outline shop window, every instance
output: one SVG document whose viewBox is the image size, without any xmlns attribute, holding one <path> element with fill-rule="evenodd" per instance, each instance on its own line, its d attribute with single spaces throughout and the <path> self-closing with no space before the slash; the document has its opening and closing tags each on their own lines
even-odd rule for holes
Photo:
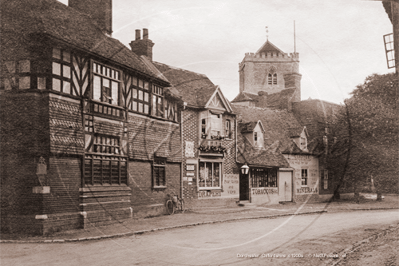
<svg viewBox="0 0 399 266">
<path fill-rule="evenodd" d="M 119 71 L 108 66 L 93 62 L 93 99 L 101 101 L 109 104 L 118 105 L 119 103 L 119 93 L 120 75 Z"/>
<path fill-rule="evenodd" d="M 252 187 L 277 187 L 277 169 L 273 168 L 274 169 L 266 168 L 251 168 L 251 173 Z"/>
<path fill-rule="evenodd" d="M 308 169 L 301 169 L 301 185 L 303 186 L 307 186 L 308 184 Z"/>
<path fill-rule="evenodd" d="M 232 139 L 231 121 L 232 120 L 227 119 L 225 125 L 225 137 L 229 139 Z"/>
<path fill-rule="evenodd" d="M 328 170 L 322 170 L 321 173 L 322 176 L 321 177 L 323 184 L 323 189 L 327 190 L 329 188 L 328 179 L 329 179 L 328 176 Z"/>
<path fill-rule="evenodd" d="M 166 187 L 166 173 L 165 169 L 166 163 L 166 158 L 156 157 L 154 158 L 153 167 L 153 187 L 156 188 L 162 187 Z"/>
<path fill-rule="evenodd" d="M 127 158 L 118 156 L 109 156 L 90 154 L 86 154 L 84 161 L 84 183 L 87 185 L 118 185 L 127 184 Z"/>
<path fill-rule="evenodd" d="M 221 163 L 217 162 L 200 162 L 199 166 L 200 170 L 199 184 L 199 188 L 220 188 L 221 186 Z"/>
<path fill-rule="evenodd" d="M 53 48 L 52 65 L 52 90 L 68 94 L 72 94 L 71 85 L 71 56 L 69 52 L 63 49 Z M 38 80 L 38 86 L 40 85 L 39 89 L 43 89 L 42 82 Z"/>
</svg>

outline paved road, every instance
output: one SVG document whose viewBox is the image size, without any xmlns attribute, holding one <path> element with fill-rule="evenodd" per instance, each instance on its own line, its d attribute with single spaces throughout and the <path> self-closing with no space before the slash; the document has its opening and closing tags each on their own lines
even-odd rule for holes
<svg viewBox="0 0 399 266">
<path fill-rule="evenodd" d="M 1 265 L 231 265 L 264 265 L 268 263 L 286 265 L 298 263 L 319 265 L 322 258 L 316 256 L 330 254 L 368 236 L 377 230 L 399 222 L 399 211 L 395 210 L 388 211 L 363 211 L 340 213 L 328 213 L 269 219 L 243 220 L 234 222 L 206 225 L 162 231 L 141 235 L 106 240 L 65 243 L 39 244 L 1 244 Z M 262 253 L 265 256 L 297 254 L 306 258 L 274 258 L 262 257 Z M 258 255 L 257 259 L 244 256 Z"/>
</svg>

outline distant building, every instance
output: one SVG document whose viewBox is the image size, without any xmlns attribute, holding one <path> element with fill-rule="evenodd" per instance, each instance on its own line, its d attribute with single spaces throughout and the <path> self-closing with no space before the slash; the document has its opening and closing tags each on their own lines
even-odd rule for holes
<svg viewBox="0 0 399 266">
<path fill-rule="evenodd" d="M 299 53 L 286 54 L 267 40 L 256 53 L 247 53 L 239 65 L 240 81 L 240 92 L 232 102 L 239 124 L 238 153 L 239 163 L 249 165 L 250 171 L 248 176 L 240 175 L 241 192 L 246 200 L 253 202 L 274 203 L 289 201 L 318 201 L 327 199 L 333 192 L 332 181 L 328 177 L 328 166 L 325 159 L 324 144 L 327 138 L 333 139 L 328 130 L 329 126 L 333 121 L 340 107 L 339 105 L 318 100 L 311 100 L 301 101 L 301 75 L 299 71 Z M 264 145 L 259 145 L 259 136 L 263 138 Z"/>
</svg>

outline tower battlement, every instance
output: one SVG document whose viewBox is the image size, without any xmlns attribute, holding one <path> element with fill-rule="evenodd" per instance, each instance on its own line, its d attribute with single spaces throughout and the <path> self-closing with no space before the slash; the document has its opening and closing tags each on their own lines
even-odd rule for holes
<svg viewBox="0 0 399 266">
<path fill-rule="evenodd" d="M 246 53 L 243 62 L 246 61 L 277 61 L 290 62 L 294 61 L 299 62 L 299 53 L 289 53 L 291 54 L 274 52 L 272 53 Z"/>
</svg>

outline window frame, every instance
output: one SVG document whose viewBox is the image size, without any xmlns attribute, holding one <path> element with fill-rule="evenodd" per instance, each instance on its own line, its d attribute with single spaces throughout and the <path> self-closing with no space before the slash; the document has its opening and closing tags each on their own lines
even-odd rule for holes
<svg viewBox="0 0 399 266">
<path fill-rule="evenodd" d="M 200 161 L 198 167 L 199 178 L 198 179 L 198 189 L 201 190 L 220 189 L 221 189 L 222 185 L 222 170 L 223 164 L 222 162 L 206 161 Z M 207 186 L 209 175 L 206 177 L 202 177 L 202 171 L 206 169 L 207 169 L 207 164 L 211 164 L 212 174 L 212 176 L 214 176 L 215 169 L 214 165 L 218 163 L 218 172 L 219 176 L 218 181 L 219 182 L 218 186 L 214 186 L 214 178 L 209 182 L 211 182 L 211 186 Z M 201 168 L 201 164 L 205 165 L 203 166 L 205 167 Z M 204 186 L 200 186 L 203 181 Z"/>
<path fill-rule="evenodd" d="M 127 170 L 128 165 L 127 161 L 127 157 L 117 156 L 111 156 L 99 154 L 86 154 L 84 159 L 84 171 L 83 175 L 84 179 L 84 186 L 122 185 L 128 185 Z M 113 162 L 117 164 L 117 170 L 118 171 L 114 171 L 113 165 L 114 166 Z M 115 179 L 115 172 L 116 172 L 118 181 L 114 183 Z M 97 175 L 95 174 L 97 171 Z"/>
<path fill-rule="evenodd" d="M 164 94 L 164 88 L 159 86 L 155 84 L 152 84 L 152 88 L 151 105 L 151 115 L 157 117 L 165 118 L 165 112 L 164 101 L 165 103 Z"/>
<path fill-rule="evenodd" d="M 164 157 L 155 157 L 155 155 L 152 164 L 152 187 L 156 189 L 157 188 L 165 188 L 167 187 L 166 176 L 166 158 Z M 160 172 L 161 168 L 163 171 L 163 184 L 159 184 L 161 183 L 160 177 L 161 179 Z M 155 174 L 158 173 L 158 175 Z"/>
<path fill-rule="evenodd" d="M 72 75 L 73 64 L 72 63 L 72 55 L 71 51 L 63 48 L 53 47 L 51 55 L 51 90 L 57 92 L 66 94 L 76 96 L 76 94 L 73 88 Z M 59 90 L 55 90 L 55 81 L 60 81 Z M 54 67 L 57 63 L 59 66 L 59 74 L 55 73 L 56 69 Z M 69 84 L 69 92 L 64 91 L 66 84 Z M 68 71 L 66 71 L 65 67 L 69 68 L 69 77 L 65 75 Z M 69 58 L 67 61 L 67 56 L 64 54 L 68 54 Z M 56 51 L 58 51 L 59 57 L 57 55 Z"/>
<path fill-rule="evenodd" d="M 304 187 L 308 187 L 308 180 L 309 176 L 308 173 L 308 169 L 306 168 L 302 168 L 301 171 L 301 186 Z M 303 177 L 303 173 L 306 173 L 306 177 Z"/>
<path fill-rule="evenodd" d="M 328 171 L 327 169 L 323 169 L 321 172 L 322 178 L 321 177 L 322 181 L 323 187 L 324 190 L 328 190 L 329 188 L 329 180 Z"/>
<path fill-rule="evenodd" d="M 225 138 L 230 139 L 232 139 L 232 124 L 230 119 L 226 119 L 225 124 Z"/>
<path fill-rule="evenodd" d="M 91 89 L 92 87 L 91 98 L 92 100 L 108 104 L 115 106 L 120 106 L 121 100 L 121 91 L 122 75 L 122 71 L 114 67 L 102 63 L 95 60 L 91 60 L 91 67 L 90 69 L 92 77 L 92 82 Z M 95 80 L 98 76 L 100 80 L 100 85 L 98 89 L 95 86 L 96 81 Z M 100 98 L 95 98 L 95 93 L 99 89 Z M 114 91 L 113 84 L 117 85 L 115 94 L 114 95 Z M 104 85 L 104 80 L 108 80 L 108 86 Z M 112 99 L 116 95 L 117 99 Z M 105 94 L 104 92 L 109 92 Z"/>
<path fill-rule="evenodd" d="M 277 187 L 277 169 L 275 168 L 261 168 L 257 167 L 253 168 L 251 166 L 250 176 L 251 174 L 251 186 L 254 188 L 273 187 Z M 263 173 L 265 174 L 261 174 L 261 172 Z"/>
</svg>

